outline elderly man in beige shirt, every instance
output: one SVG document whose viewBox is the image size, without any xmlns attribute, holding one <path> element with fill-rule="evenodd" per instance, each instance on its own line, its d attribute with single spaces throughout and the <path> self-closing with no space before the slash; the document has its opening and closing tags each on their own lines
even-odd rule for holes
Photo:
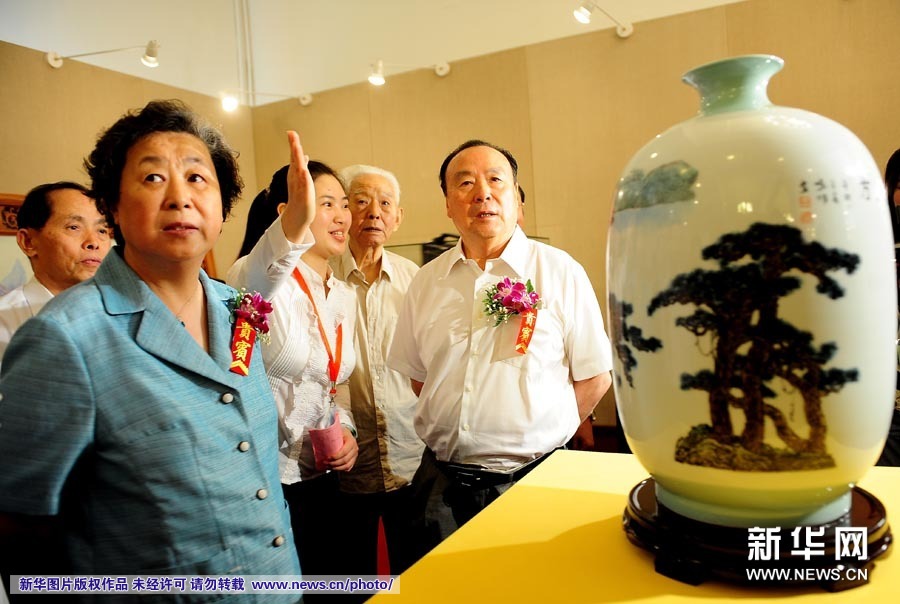
<svg viewBox="0 0 900 604">
<path fill-rule="evenodd" d="M 406 377 L 388 368 L 384 363 L 391 345 L 400 307 L 409 284 L 419 267 L 411 261 L 383 248 L 402 222 L 403 209 L 400 205 L 400 186 L 395 176 L 389 171 L 372 166 L 354 165 L 339 171 L 348 194 L 352 219 L 348 249 L 342 256 L 333 258 L 331 264 L 335 276 L 349 284 L 357 294 L 358 306 L 354 343 L 357 361 L 350 379 L 350 398 L 358 432 L 359 455 L 355 467 L 341 477 L 342 498 L 346 507 L 342 515 L 348 522 L 352 566 L 348 567 L 359 575 L 377 574 L 377 543 L 379 518 L 384 526 L 392 575 L 401 573 L 415 560 L 415 547 L 410 521 L 410 482 L 420 462 L 424 445 L 415 432 L 413 420 L 417 398 Z"/>
</svg>

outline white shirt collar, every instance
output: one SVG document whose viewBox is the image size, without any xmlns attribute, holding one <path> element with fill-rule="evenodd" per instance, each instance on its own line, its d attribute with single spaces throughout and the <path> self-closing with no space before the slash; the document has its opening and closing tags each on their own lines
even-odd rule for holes
<svg viewBox="0 0 900 604">
<path fill-rule="evenodd" d="M 498 259 L 504 261 L 516 274 L 520 278 L 524 278 L 525 269 L 526 255 L 528 244 L 527 237 L 517 225 L 510 239 Z M 446 272 L 441 277 L 446 277 L 454 267 L 461 263 L 465 263 L 468 259 L 463 250 L 463 242 L 461 237 L 453 250 Z"/>
<path fill-rule="evenodd" d="M 357 263 L 348 245 L 344 253 L 340 257 L 336 265 L 338 277 L 345 281 L 352 273 L 356 272 L 361 280 L 365 282 L 365 275 L 359 268 Z M 389 280 L 393 280 L 394 269 L 389 257 L 388 252 L 382 248 L 380 275 L 386 276 Z"/>
<path fill-rule="evenodd" d="M 55 295 L 39 281 L 33 275 L 30 280 L 23 285 L 23 294 L 30 307 L 33 309 L 37 308 L 38 310 L 44 306 Z"/>
<path fill-rule="evenodd" d="M 324 289 L 323 280 L 322 281 L 321 275 L 305 262 L 302 259 L 296 264 L 310 288 L 315 288 Z M 327 264 L 326 269 L 326 277 L 324 283 L 328 285 L 329 289 L 334 289 L 335 276 L 331 266 Z"/>
</svg>

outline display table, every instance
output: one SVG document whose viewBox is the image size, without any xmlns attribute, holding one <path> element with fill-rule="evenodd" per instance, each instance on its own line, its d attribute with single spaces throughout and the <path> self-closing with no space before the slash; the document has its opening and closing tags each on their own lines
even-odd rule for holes
<svg viewBox="0 0 900 604">
<path fill-rule="evenodd" d="M 795 588 L 742 587 L 713 581 L 694 587 L 655 573 L 653 555 L 629 543 L 622 528 L 622 516 L 628 492 L 648 474 L 633 455 L 569 451 L 558 451 L 501 497 L 401 576 L 399 594 L 378 594 L 369 601 L 377 604 L 424 603 L 540 602 L 549 603 L 630 602 L 719 602 L 735 598 L 743 603 L 776 601 L 789 598 L 792 603 L 827 601 L 845 603 L 895 602 L 900 585 L 900 555 L 890 552 L 877 560 L 869 575 L 870 584 L 833 594 L 814 586 Z M 900 530 L 900 468 L 872 468 L 859 484 L 883 501 L 896 536 Z"/>
</svg>

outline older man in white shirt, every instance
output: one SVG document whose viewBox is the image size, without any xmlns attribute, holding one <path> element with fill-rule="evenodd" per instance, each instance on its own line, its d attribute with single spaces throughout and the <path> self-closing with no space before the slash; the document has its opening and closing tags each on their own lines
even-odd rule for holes
<svg viewBox="0 0 900 604">
<path fill-rule="evenodd" d="M 439 173 L 448 213 L 462 236 L 458 245 L 422 268 L 408 289 L 389 357 L 389 365 L 409 377 L 420 397 L 414 427 L 427 446 L 413 483 L 423 513 L 427 546 L 435 545 L 486 506 L 554 450 L 565 445 L 609 388 L 612 355 L 596 296 L 584 269 L 565 252 L 528 239 L 516 224 L 519 203 L 516 160 L 507 150 L 475 139 L 460 146 L 446 158 Z M 499 323 L 485 311 L 487 291 L 508 278 L 513 283 L 530 284 L 540 300 L 535 318 L 508 299 L 502 304 L 524 312 Z"/>
<path fill-rule="evenodd" d="M 58 293 L 93 276 L 111 247 L 111 232 L 106 219 L 89 196 L 87 188 L 74 182 L 61 181 L 37 186 L 27 194 L 17 214 L 17 244 L 30 261 L 33 277 L 23 285 L 11 290 L 0 298 L 0 362 L 14 334 L 27 320 L 34 316 Z M 62 551 L 62 543 L 39 543 L 29 552 L 17 552 L 17 556 L 26 559 L 51 559 Z M 4 603 L 7 597 L 0 579 L 0 603 Z M 0 568 L 0 576 L 6 576 L 5 568 Z"/>
<path fill-rule="evenodd" d="M 346 282 L 356 293 L 358 303 L 355 336 L 356 366 L 350 378 L 350 399 L 358 433 L 359 455 L 353 469 L 341 476 L 341 491 L 351 546 L 346 548 L 351 570 L 360 575 L 377 575 L 378 520 L 384 525 L 391 574 L 400 574 L 415 560 L 416 550 L 410 512 L 411 492 L 410 482 L 420 462 L 424 446 L 412 426 L 417 398 L 405 376 L 390 369 L 385 364 L 404 295 L 419 267 L 411 261 L 383 248 L 403 220 L 399 181 L 391 172 L 374 166 L 354 165 L 339 171 L 347 192 L 352 218 L 348 248 L 342 256 L 332 258 L 331 265 L 336 277 Z"/>
<path fill-rule="evenodd" d="M 17 214 L 18 230 L 16 234 L 17 244 L 30 261 L 33 276 L 29 281 L 0 297 L 0 361 L 13 335 L 24 322 L 37 314 L 50 299 L 61 291 L 93 276 L 111 247 L 111 232 L 106 220 L 84 186 L 71 182 L 57 182 L 37 186 L 27 194 Z"/>
</svg>

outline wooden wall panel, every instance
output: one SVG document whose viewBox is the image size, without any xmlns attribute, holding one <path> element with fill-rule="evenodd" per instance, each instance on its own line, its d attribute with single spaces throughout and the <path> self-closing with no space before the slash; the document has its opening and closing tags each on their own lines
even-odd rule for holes
<svg viewBox="0 0 900 604">
<path fill-rule="evenodd" d="M 724 14 L 719 8 L 637 24 L 634 36 L 622 40 L 609 30 L 528 47 L 528 72 L 534 161 L 537 233 L 550 239 L 552 243 L 565 249 L 584 265 L 605 308 L 605 258 L 606 236 L 616 183 L 629 158 L 658 133 L 698 112 L 698 95 L 680 81 L 680 75 L 694 66 L 721 57 L 725 49 Z"/>
<path fill-rule="evenodd" d="M 248 202 L 288 158 L 283 131 L 298 128 L 310 155 L 338 167 L 359 162 L 380 164 L 399 174 L 408 218 L 393 243 L 421 242 L 451 229 L 437 181 L 437 171 L 445 153 L 469 137 L 482 137 L 509 148 L 520 161 L 520 179 L 528 194 L 527 232 L 548 238 L 584 264 L 602 301 L 604 296 L 606 230 L 615 183 L 628 159 L 653 135 L 697 113 L 697 94 L 679 80 L 689 68 L 726 56 L 766 51 L 785 57 L 786 69 L 773 78 L 769 93 L 775 103 L 813 110 L 848 126 L 870 147 L 880 166 L 900 143 L 900 124 L 892 105 L 900 93 L 900 35 L 899 0 L 749 0 L 716 8 L 636 24 L 633 37 L 623 40 L 606 30 L 455 62 L 448 78 L 437 78 L 429 68 L 389 77 L 386 87 L 374 88 L 365 83 L 316 94 L 313 105 L 303 108 L 293 99 L 225 115 L 215 99 L 68 60 L 62 70 L 52 70 L 39 52 L 0 42 L 1 116 L 0 191 L 23 192 L 35 183 L 58 178 L 84 179 L 80 165 L 100 130 L 130 108 L 139 107 L 152 98 L 179 96 L 222 127 L 240 152 Z M 215 253 L 219 271 L 227 269 L 242 239 L 248 203 L 242 203 L 226 226 Z"/>
<path fill-rule="evenodd" d="M 382 89 L 361 84 L 318 95 L 312 108 L 297 107 L 295 101 L 272 120 L 271 106 L 254 109 L 258 169 L 268 173 L 281 162 L 281 133 L 288 122 L 280 118 L 296 116 L 311 154 L 336 164 L 372 161 L 398 173 L 408 218 L 393 243 L 423 241 L 451 228 L 436 181 L 437 167 L 450 149 L 467 138 L 482 137 L 510 148 L 520 161 L 520 180 L 528 193 L 527 230 L 565 248 L 584 264 L 602 300 L 605 289 L 605 234 L 616 180 L 628 159 L 655 134 L 697 113 L 698 94 L 679 80 L 692 67 L 727 56 L 766 51 L 785 56 L 786 70 L 773 79 L 770 96 L 777 103 L 810 109 L 842 122 L 863 138 L 882 166 L 900 138 L 900 121 L 892 119 L 889 105 L 900 83 L 890 76 L 900 56 L 895 35 L 900 17 L 896 0 L 750 0 L 739 3 L 637 24 L 634 36 L 624 41 L 609 30 L 553 41 L 455 63 L 448 78 L 438 78 L 428 69 L 390 77 Z M 278 148 L 278 161 L 266 159 L 272 146 Z M 885 71 L 866 69 L 871 65 L 885 65 Z M 315 113 L 325 103 L 335 105 Z"/>
<path fill-rule="evenodd" d="M 573 255 L 586 269 L 605 313 L 606 239 L 616 183 L 629 158 L 654 136 L 697 112 L 698 96 L 680 81 L 680 75 L 692 67 L 721 57 L 725 48 L 724 12 L 715 9 L 637 24 L 634 36 L 622 40 L 609 30 L 528 47 L 528 74 L 535 181 L 536 232 Z M 615 425 L 615 397 L 611 388 L 595 411 L 600 425 Z"/>
<path fill-rule="evenodd" d="M 92 150 L 98 134 L 128 110 L 140 108 L 153 99 L 180 98 L 210 121 L 220 126 L 233 147 L 242 152 L 240 160 L 241 172 L 248 189 L 255 189 L 256 183 L 251 119 L 249 114 L 228 114 L 222 111 L 218 99 L 107 70 L 73 60 L 66 60 L 62 68 L 54 69 L 47 64 L 43 53 L 0 41 L 0 120 L 0 191 L 23 194 L 36 185 L 47 181 L 68 180 L 86 183 L 87 177 L 82 168 L 83 158 Z M 220 275 L 228 267 L 240 244 L 223 235 L 214 250 Z M 4 238 L 0 244 L 0 278 L 6 275 L 10 267 L 21 255 L 11 238 Z M 237 204 L 235 221 L 245 220 L 244 204 Z"/>
<path fill-rule="evenodd" d="M 253 158 L 258 181 L 252 190 L 248 187 L 243 195 L 246 200 L 243 217 L 226 226 L 223 238 L 233 244 L 234 253 L 226 259 L 217 259 L 217 264 L 228 266 L 234 261 L 243 239 L 246 222 L 246 212 L 258 192 L 268 185 L 274 172 L 289 162 L 290 158 L 286 135 L 287 130 L 298 130 L 305 151 L 310 158 L 325 162 L 336 170 L 350 162 L 360 163 L 370 161 L 369 120 L 365 89 L 361 84 L 315 94 L 312 105 L 300 106 L 298 99 L 289 99 L 249 109 L 241 109 L 251 115 L 255 154 Z"/>
<path fill-rule="evenodd" d="M 314 95 L 313 103 L 303 108 L 295 98 L 253 108 L 253 124 L 256 153 L 256 164 L 260 177 L 260 188 L 267 186 L 273 172 L 289 162 L 289 152 L 285 134 L 287 130 L 297 130 L 300 134 L 304 149 L 310 157 L 324 162 L 337 170 L 349 163 L 366 163 L 371 161 L 371 139 L 367 89 L 362 84 L 340 88 Z"/>
<path fill-rule="evenodd" d="M 352 163 L 370 163 L 393 171 L 400 181 L 405 212 L 404 224 L 391 240 L 392 244 L 417 243 L 429 240 L 443 232 L 456 232 L 444 211 L 444 201 L 438 183 L 439 166 L 448 152 L 469 138 L 482 138 L 510 148 L 523 168 L 522 185 L 527 188 L 531 183 L 531 170 L 528 99 L 525 72 L 525 54 L 521 49 L 455 63 L 449 77 L 439 79 L 430 68 L 387 77 L 386 86 L 376 87 L 363 83 L 316 95 L 312 105 L 302 108 L 293 100 L 258 107 L 253 110 L 257 171 L 269 175 L 287 160 L 283 133 L 288 128 L 299 129 L 306 152 L 312 157 L 322 159 L 337 169 Z M 265 178 L 260 177 L 260 188 L 266 185 Z M 525 206 L 533 216 L 533 206 Z"/>
<path fill-rule="evenodd" d="M 445 203 L 439 185 L 439 168 L 446 155 L 461 143 L 474 138 L 482 139 L 509 149 L 519 162 L 522 186 L 530 190 L 532 181 L 531 141 L 529 129 L 529 114 L 524 50 L 518 49 L 453 64 L 451 74 L 439 79 L 429 68 L 388 78 L 388 84 L 380 88 L 370 87 L 371 114 L 373 138 L 373 160 L 396 173 L 403 189 L 403 203 L 406 208 L 403 228 L 395 235 L 396 242 L 423 242 L 443 232 L 456 233 L 452 223 L 446 216 Z"/>
<path fill-rule="evenodd" d="M 900 0 L 754 0 L 726 6 L 729 54 L 774 53 L 785 60 L 785 69 L 770 80 L 770 98 L 775 104 L 795 107 L 815 112 L 841 123 L 862 139 L 882 169 L 893 151 L 900 147 L 900 120 L 897 116 L 897 100 L 900 94 Z"/>
</svg>

